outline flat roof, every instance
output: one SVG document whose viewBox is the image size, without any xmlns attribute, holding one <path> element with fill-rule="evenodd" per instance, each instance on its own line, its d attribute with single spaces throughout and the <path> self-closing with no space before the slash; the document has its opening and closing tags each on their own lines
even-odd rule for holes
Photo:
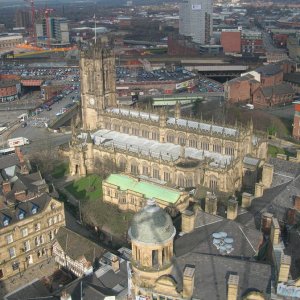
<svg viewBox="0 0 300 300">
<path fill-rule="evenodd" d="M 12 35 L 8 36 L 0 36 L 0 41 L 12 40 L 17 39 L 21 39 L 23 38 L 22 35 L 15 35 L 11 36 Z"/>
<path fill-rule="evenodd" d="M 151 183 L 144 181 L 139 181 L 129 176 L 122 174 L 111 174 L 105 181 L 108 183 L 118 186 L 122 190 L 129 190 L 143 194 L 145 198 L 151 199 L 154 198 L 170 203 L 174 204 L 179 200 L 180 196 L 180 192 L 173 189 L 167 188 L 157 184 Z"/>
</svg>

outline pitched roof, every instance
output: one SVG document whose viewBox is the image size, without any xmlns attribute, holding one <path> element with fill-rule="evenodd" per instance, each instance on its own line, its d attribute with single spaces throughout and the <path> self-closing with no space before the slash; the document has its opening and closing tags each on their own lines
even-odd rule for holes
<svg viewBox="0 0 300 300">
<path fill-rule="evenodd" d="M 24 212 L 24 219 L 38 213 L 42 212 L 47 206 L 51 200 L 52 199 L 48 194 L 44 193 L 44 194 L 38 196 L 32 199 L 25 202 L 19 202 L 13 207 L 7 207 L 0 210 L 0 229 L 7 226 L 3 226 L 6 219 L 9 223 L 8 226 L 9 226 L 20 221 L 19 216 L 20 211 Z M 34 208 L 38 209 L 36 213 L 34 213 L 33 208 Z"/>
<path fill-rule="evenodd" d="M 238 257 L 246 257 L 250 258 L 256 255 L 262 240 L 262 234 L 257 230 L 250 229 L 239 224 L 239 223 L 217 216 L 213 216 L 200 210 L 197 214 L 196 219 L 196 226 L 201 225 L 192 232 L 187 234 L 186 234 L 176 240 L 174 249 L 177 257 L 189 252 L 192 253 L 196 252 L 211 255 L 220 255 L 220 252 L 213 243 L 214 239 L 212 234 L 219 232 L 225 232 L 229 238 L 233 238 L 232 248 L 233 246 L 233 251 L 227 256 Z"/>
<path fill-rule="evenodd" d="M 228 257 L 203 254 L 198 251 L 193 251 L 176 258 L 175 267 L 179 269 L 182 274 L 186 265 L 195 265 L 195 283 L 194 287 L 193 298 L 198 299 L 205 299 L 216 300 L 223 299 L 227 293 L 227 281 L 230 274 L 235 274 L 239 275 L 239 280 L 238 299 L 242 299 L 243 293 L 252 289 L 258 290 L 264 293 L 267 299 L 269 298 L 271 287 L 271 266 L 269 265 L 241 259 L 235 259 Z"/>
<path fill-rule="evenodd" d="M 72 259 L 77 260 L 83 257 L 92 264 L 94 263 L 95 259 L 99 258 L 107 251 L 102 247 L 69 229 L 65 227 L 60 227 L 56 236 L 56 239 L 60 246 L 64 250 L 65 254 L 72 258 Z"/>
<path fill-rule="evenodd" d="M 263 86 L 262 91 L 265 97 L 270 97 L 273 95 L 279 96 L 284 95 L 294 94 L 294 92 L 290 84 L 283 83 L 282 84 L 266 87 L 264 87 Z"/>
<path fill-rule="evenodd" d="M 271 76 L 276 74 L 282 71 L 281 66 L 278 64 L 269 64 L 257 68 L 255 71 L 265 76 Z"/>
<path fill-rule="evenodd" d="M 292 82 L 293 83 L 300 84 L 300 72 L 296 72 L 294 73 L 290 73 L 284 74 L 284 81 Z"/>
</svg>

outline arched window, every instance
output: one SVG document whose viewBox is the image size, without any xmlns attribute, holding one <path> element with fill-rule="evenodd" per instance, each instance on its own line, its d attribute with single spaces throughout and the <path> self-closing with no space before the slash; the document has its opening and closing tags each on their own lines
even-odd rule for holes
<svg viewBox="0 0 300 300">
<path fill-rule="evenodd" d="M 120 132 L 120 125 L 118 123 L 114 123 L 113 126 L 113 130 Z"/>
<path fill-rule="evenodd" d="M 186 140 L 184 136 L 179 136 L 178 139 L 178 143 L 179 145 L 183 145 L 183 146 L 186 144 Z"/>
<path fill-rule="evenodd" d="M 126 166 L 127 162 L 125 158 L 124 157 L 120 157 L 119 162 L 119 167 L 121 172 L 124 172 L 126 170 Z"/>
<path fill-rule="evenodd" d="M 152 176 L 153 178 L 160 179 L 160 174 L 159 167 L 155 166 L 154 166 L 152 170 Z"/>
<path fill-rule="evenodd" d="M 216 142 L 213 144 L 213 152 L 221 153 L 222 149 L 222 147 L 220 143 Z"/>
<path fill-rule="evenodd" d="M 171 174 L 168 170 L 164 170 L 164 181 L 169 182 L 171 181 Z"/>
<path fill-rule="evenodd" d="M 212 175 L 213 176 L 210 176 L 209 184 L 209 188 L 213 190 L 216 190 L 218 185 L 218 181 L 217 177 L 216 177 Z"/>
<path fill-rule="evenodd" d="M 178 181 L 178 186 L 181 187 L 185 187 L 185 179 L 183 175 L 181 174 L 178 175 L 178 179 L 177 183 Z"/>
<path fill-rule="evenodd" d="M 157 140 L 158 142 L 160 137 L 159 132 L 155 131 L 154 131 L 152 133 L 152 140 Z"/>
<path fill-rule="evenodd" d="M 209 141 L 205 139 L 203 139 L 202 141 L 201 139 L 200 146 L 201 150 L 204 150 L 209 151 Z"/>
<path fill-rule="evenodd" d="M 149 175 L 150 168 L 149 167 L 145 162 L 142 166 L 142 174 L 146 176 L 150 176 Z"/>
<path fill-rule="evenodd" d="M 197 139 L 196 141 L 193 137 L 192 139 L 189 139 L 189 147 L 196 148 L 198 147 L 198 144 Z"/>
<path fill-rule="evenodd" d="M 122 129 L 123 133 L 128 134 L 129 134 L 130 130 L 130 126 L 129 128 L 128 124 L 123 124 Z"/>
<path fill-rule="evenodd" d="M 186 187 L 193 187 L 194 185 L 192 176 L 188 176 L 186 179 Z"/>
<path fill-rule="evenodd" d="M 167 135 L 167 142 L 170 143 L 174 143 L 175 139 L 174 135 L 170 133 L 168 134 Z"/>
<path fill-rule="evenodd" d="M 226 147 L 225 148 L 225 154 L 227 155 L 234 156 L 234 152 L 235 152 L 233 147 L 228 146 Z"/>
<path fill-rule="evenodd" d="M 138 163 L 134 160 L 132 160 L 131 163 L 130 167 L 131 173 L 131 174 L 138 175 L 139 173 Z"/>
<path fill-rule="evenodd" d="M 149 131 L 146 129 L 142 129 L 142 137 L 149 139 Z"/>
</svg>

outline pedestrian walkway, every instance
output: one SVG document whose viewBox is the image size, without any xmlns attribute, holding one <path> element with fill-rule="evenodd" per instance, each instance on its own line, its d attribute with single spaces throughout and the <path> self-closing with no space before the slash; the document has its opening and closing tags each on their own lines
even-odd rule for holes
<svg viewBox="0 0 300 300">
<path fill-rule="evenodd" d="M 53 258 L 50 258 L 40 263 L 29 268 L 25 271 L 21 272 L 18 274 L 5 280 L 0 282 L 0 299 L 3 299 L 5 295 L 36 279 L 41 279 L 44 277 L 48 277 L 52 275 L 57 269 L 58 271 L 58 267 Z"/>
</svg>

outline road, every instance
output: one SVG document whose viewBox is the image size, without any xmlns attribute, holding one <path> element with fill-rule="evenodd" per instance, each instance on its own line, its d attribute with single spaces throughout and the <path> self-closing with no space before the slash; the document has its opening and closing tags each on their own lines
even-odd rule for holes
<svg viewBox="0 0 300 300">
<path fill-rule="evenodd" d="M 276 52 L 280 53 L 281 52 L 285 52 L 285 50 L 284 49 L 280 49 L 274 46 L 273 42 L 270 36 L 267 32 L 263 32 L 262 34 L 263 36 L 263 40 L 264 46 L 266 50 L 266 52 Z"/>
<path fill-rule="evenodd" d="M 56 118 L 56 114 L 64 107 L 68 104 L 72 102 L 72 97 L 77 97 L 80 93 L 77 91 L 73 91 L 68 95 L 58 102 L 54 103 L 52 106 L 52 110 L 48 111 L 45 110 L 38 114 L 37 116 L 31 117 L 27 120 L 27 126 L 18 128 L 10 134 L 9 138 L 20 137 L 24 137 L 28 138 L 31 142 L 30 144 L 22 147 L 24 153 L 28 153 L 30 151 L 36 152 L 50 147 L 55 148 L 62 144 L 66 143 L 70 140 L 71 136 L 70 134 L 56 133 L 49 132 L 47 128 L 45 127 L 45 123 L 48 123 Z M 21 114 L 20 111 L 10 111 L 10 113 L 4 112 L 0 112 L 1 121 L 12 122 L 16 121 L 18 116 Z M 1 139 L 0 135 L 0 144 L 3 144 L 1 148 L 6 148 L 5 140 Z M 5 118 L 3 117 L 8 116 Z"/>
</svg>

